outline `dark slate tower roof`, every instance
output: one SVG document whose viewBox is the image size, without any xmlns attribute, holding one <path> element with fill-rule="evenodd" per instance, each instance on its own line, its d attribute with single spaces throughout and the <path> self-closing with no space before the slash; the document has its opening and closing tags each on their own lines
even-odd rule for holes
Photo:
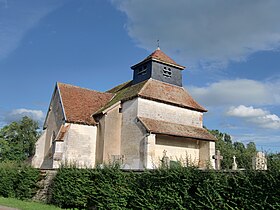
<svg viewBox="0 0 280 210">
<path fill-rule="evenodd" d="M 182 86 L 182 75 L 181 71 L 184 70 L 185 67 L 178 64 L 177 63 L 158 48 L 151 54 L 142 61 L 136 64 L 131 67 L 134 71 L 133 78 L 133 85 L 151 78 L 157 80 L 179 86 Z"/>
</svg>

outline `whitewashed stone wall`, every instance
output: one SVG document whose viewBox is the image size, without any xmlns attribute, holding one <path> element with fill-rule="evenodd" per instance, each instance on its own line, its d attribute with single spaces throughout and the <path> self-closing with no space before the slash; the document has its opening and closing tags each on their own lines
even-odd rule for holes
<svg viewBox="0 0 280 210">
<path fill-rule="evenodd" d="M 64 119 L 62 107 L 58 91 L 56 88 L 53 97 L 49 109 L 50 107 L 46 121 L 46 134 L 45 151 L 44 151 L 46 159 L 47 158 L 52 158 L 52 153 L 51 148 L 53 139 L 55 138 L 58 133 L 61 126 L 64 122 Z"/>
<path fill-rule="evenodd" d="M 154 169 L 158 167 L 156 164 L 157 164 L 155 151 L 156 145 L 156 134 L 150 134 L 146 135 L 144 143 L 144 168 L 149 169 Z"/>
<path fill-rule="evenodd" d="M 184 165 L 198 166 L 199 158 L 199 141 L 191 139 L 177 137 L 173 137 L 158 135 L 156 135 L 155 154 L 155 163 L 156 167 L 161 165 L 161 161 L 164 155 L 164 151 L 166 152 L 166 156 L 168 157 L 170 161 L 178 161 L 182 163 Z"/>
<path fill-rule="evenodd" d="M 144 128 L 141 123 L 137 121 L 138 99 L 132 99 L 134 100 L 127 101 L 122 104 L 122 122 L 121 145 L 121 154 L 125 155 L 124 168 L 131 169 L 144 169 L 144 154 L 145 136 L 146 132 Z"/>
<path fill-rule="evenodd" d="M 61 165 L 63 156 L 64 156 L 65 149 L 65 145 L 64 141 L 56 141 L 54 146 L 55 148 L 54 147 L 53 162 L 53 168 L 59 168 Z"/>
<path fill-rule="evenodd" d="M 120 112 L 120 108 L 121 108 L 120 104 L 111 109 L 100 119 L 98 127 L 97 151 L 97 159 L 96 163 L 98 164 L 105 163 L 110 163 L 115 160 L 113 159 L 121 155 L 121 131 L 122 119 L 122 115 Z"/>
<path fill-rule="evenodd" d="M 200 127 L 202 127 L 202 118 L 203 114 L 200 112 L 195 111 L 184 108 L 174 106 L 141 98 L 137 98 L 138 104 L 138 106 L 137 115 L 141 117 L 151 118 L 152 119 L 166 121 L 180 124 L 189 125 Z"/>
<path fill-rule="evenodd" d="M 158 102 L 151 101 L 146 99 L 138 98 L 133 100 L 123 103 L 122 108 L 122 123 L 121 146 L 121 154 L 125 154 L 125 168 L 136 169 L 146 168 L 150 169 L 159 167 L 163 156 L 163 150 L 167 151 L 166 155 L 173 161 L 180 161 L 186 164 L 198 166 L 202 157 L 204 166 L 206 163 L 215 164 L 212 160 L 212 155 L 215 154 L 215 142 L 205 142 L 201 141 L 185 138 L 163 136 L 165 135 L 148 134 L 140 122 L 137 122 L 137 117 L 143 117 L 175 123 L 202 127 L 202 113 Z"/>
<path fill-rule="evenodd" d="M 212 158 L 215 153 L 215 142 L 209 141 L 200 141 L 200 149 L 199 156 L 200 160 L 199 165 L 200 168 L 205 168 L 209 167 L 211 168 L 215 168 L 215 160 Z"/>
<path fill-rule="evenodd" d="M 46 137 L 46 131 L 43 131 L 42 135 L 40 136 L 35 145 L 35 153 L 32 159 L 32 166 L 36 168 L 40 168 L 43 162 L 44 158 L 44 153 Z"/>
<path fill-rule="evenodd" d="M 213 157 L 215 154 L 216 149 L 215 146 L 215 142 L 209 142 L 209 149 L 210 151 L 209 158 L 212 168 L 216 169 L 215 168 L 215 159 L 214 161 Z"/>
<path fill-rule="evenodd" d="M 79 167 L 94 167 L 95 165 L 96 147 L 96 142 L 97 130 L 96 126 L 92 126 L 76 124 L 71 124 L 69 129 L 66 135 L 67 135 L 64 141 L 64 154 L 62 158 L 62 163 L 71 164 L 73 164 Z"/>
<path fill-rule="evenodd" d="M 64 122 L 64 117 L 62 107 L 60 100 L 59 94 L 57 89 L 56 88 L 53 94 L 52 99 L 52 100 L 50 104 L 49 111 L 46 120 L 45 127 L 46 127 L 40 138 L 38 139 L 36 143 L 36 147 L 35 156 L 33 157 L 32 164 L 34 164 L 34 167 L 39 168 L 43 168 L 45 169 L 52 168 L 53 164 L 53 159 L 52 152 L 53 141 L 58 133 L 61 126 Z"/>
</svg>

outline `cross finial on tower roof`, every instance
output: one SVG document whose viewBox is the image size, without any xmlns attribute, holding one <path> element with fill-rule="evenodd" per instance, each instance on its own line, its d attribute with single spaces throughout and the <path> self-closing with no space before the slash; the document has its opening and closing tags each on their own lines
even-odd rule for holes
<svg viewBox="0 0 280 210">
<path fill-rule="evenodd" d="M 160 50 L 160 40 L 158 38 L 157 43 L 157 50 Z"/>
</svg>

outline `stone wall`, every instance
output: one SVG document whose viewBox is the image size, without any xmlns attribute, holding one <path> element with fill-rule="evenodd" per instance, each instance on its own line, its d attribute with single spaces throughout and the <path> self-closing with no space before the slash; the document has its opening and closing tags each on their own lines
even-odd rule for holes
<svg viewBox="0 0 280 210">
<path fill-rule="evenodd" d="M 202 118 L 203 114 L 200 112 L 187 109 L 163 103 L 153 101 L 141 98 L 137 98 L 138 103 L 138 107 L 137 114 L 140 117 L 144 117 L 152 119 L 159 120 L 176 123 L 179 124 L 190 125 L 200 127 L 202 127 Z"/>
<path fill-rule="evenodd" d="M 184 162 L 188 161 L 188 164 L 197 165 L 199 164 L 200 157 L 207 161 L 212 154 L 210 151 L 210 145 L 209 141 L 200 151 L 200 141 L 187 138 L 173 137 L 162 135 L 148 134 L 141 123 L 137 121 L 137 117 L 143 117 L 175 123 L 188 125 L 202 127 L 202 113 L 178 107 L 141 98 L 138 98 L 133 100 L 123 103 L 122 108 L 123 117 L 122 119 L 121 150 L 121 154 L 125 154 L 125 163 L 127 168 L 133 169 L 152 168 L 156 168 L 160 166 L 160 161 L 163 156 L 163 151 L 166 150 L 171 161 L 180 161 Z"/>
<path fill-rule="evenodd" d="M 161 135 L 156 135 L 155 154 L 155 162 L 156 166 L 160 166 L 160 164 L 165 152 L 166 155 L 170 161 L 178 161 L 185 165 L 189 165 L 198 166 L 199 158 L 199 152 L 200 154 L 199 147 L 199 141 L 191 139 L 179 137 L 173 137 Z"/>
<path fill-rule="evenodd" d="M 46 130 L 44 130 L 41 135 L 37 141 L 35 145 L 35 153 L 32 159 L 32 166 L 36 168 L 40 168 L 43 162 L 44 158 L 44 153 L 46 137 Z"/>
<path fill-rule="evenodd" d="M 56 89 L 55 89 L 53 94 L 48 113 L 46 118 L 44 131 L 43 132 L 41 136 L 36 143 L 36 149 L 34 157 L 32 161 L 33 166 L 37 168 L 52 168 L 53 163 L 52 150 L 53 142 L 55 138 L 58 133 L 61 126 L 64 122 L 64 116 L 62 107 L 58 90 Z"/>
<path fill-rule="evenodd" d="M 37 185 L 39 188 L 39 189 L 36 193 L 36 194 L 32 199 L 32 200 L 42 202 L 49 202 L 51 198 L 51 193 L 49 189 L 52 183 L 55 176 L 56 176 L 57 172 L 56 170 L 41 170 L 40 172 L 40 176 L 41 178 Z"/>
<path fill-rule="evenodd" d="M 76 124 L 71 124 L 69 129 L 67 133 L 67 136 L 64 141 L 64 153 L 62 159 L 62 163 L 71 164 L 73 164 L 79 167 L 94 167 L 95 165 L 96 147 L 97 127 L 96 126 L 92 126 Z"/>
<path fill-rule="evenodd" d="M 209 141 L 200 141 L 199 147 L 200 149 L 199 156 L 200 160 L 199 165 L 200 168 L 205 168 L 209 167 L 211 168 L 215 168 L 215 160 L 212 158 L 215 154 L 215 142 Z"/>
<path fill-rule="evenodd" d="M 108 163 L 116 160 L 120 156 L 121 150 L 121 130 L 122 120 L 121 107 L 122 106 L 118 105 L 109 110 L 108 110 L 106 114 L 104 115 L 105 121 L 105 130 L 104 137 L 103 142 L 104 140 L 103 157 L 103 162 Z"/>
<path fill-rule="evenodd" d="M 122 104 L 122 121 L 121 144 L 121 154 L 125 156 L 124 164 L 124 168 L 133 169 L 144 169 L 144 148 L 145 136 L 146 132 L 144 128 L 140 122 L 138 122 L 137 117 L 138 103 L 138 99 L 132 99 L 134 100 L 127 101 Z"/>
<path fill-rule="evenodd" d="M 52 100 L 50 105 L 48 114 L 47 115 L 46 122 L 45 127 L 46 125 L 46 135 L 45 152 L 45 156 L 50 155 L 51 155 L 51 151 L 50 149 L 52 145 L 52 142 L 55 138 L 58 133 L 61 126 L 64 122 L 64 116 L 61 102 L 58 90 L 56 89 L 55 89 Z"/>
</svg>

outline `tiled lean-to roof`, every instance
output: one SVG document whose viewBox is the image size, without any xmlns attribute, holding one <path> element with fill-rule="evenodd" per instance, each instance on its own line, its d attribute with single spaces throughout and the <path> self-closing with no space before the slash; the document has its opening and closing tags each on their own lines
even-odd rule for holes
<svg viewBox="0 0 280 210">
<path fill-rule="evenodd" d="M 151 119 L 150 118 L 138 117 L 139 120 L 147 130 L 147 131 L 152 133 L 159 134 L 169 135 L 181 137 L 191 138 L 205 140 L 214 141 L 217 139 L 210 133 L 209 133 L 206 129 L 198 127 L 185 125 L 181 124 L 178 124 L 164 121 Z"/>
<path fill-rule="evenodd" d="M 57 85 L 60 95 L 65 115 L 66 119 L 66 122 L 73 123 L 77 123 L 90 125 L 94 125 L 96 123 L 92 117 L 92 113 L 94 113 L 101 108 L 107 104 L 112 98 L 115 95 L 111 93 L 105 93 L 87 89 L 67 84 L 57 83 Z"/>
<path fill-rule="evenodd" d="M 66 125 L 61 125 L 60 129 L 57 135 L 55 140 L 58 141 L 64 141 L 65 135 L 69 129 L 70 128 L 70 124 Z"/>
</svg>

